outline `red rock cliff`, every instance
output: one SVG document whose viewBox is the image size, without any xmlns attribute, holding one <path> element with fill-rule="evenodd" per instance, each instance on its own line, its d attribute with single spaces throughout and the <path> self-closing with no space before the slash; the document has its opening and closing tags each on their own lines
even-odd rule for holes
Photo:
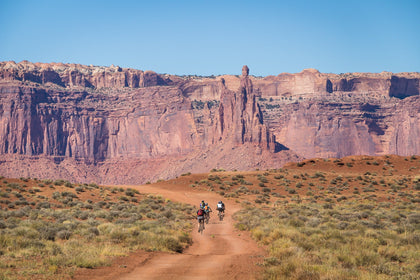
<svg viewBox="0 0 420 280">
<path fill-rule="evenodd" d="M 4 62 L 0 63 L 1 72 L 0 73 L 0 79 L 5 80 L 12 80 L 26 82 L 32 82 L 44 85 L 47 84 L 53 84 L 64 87 L 101 88 L 107 87 L 112 88 L 135 88 L 162 85 L 167 84 L 161 76 L 152 71 L 145 71 L 130 69 L 123 69 L 117 66 L 106 67 L 96 66 L 87 66 L 76 64 L 71 64 L 53 63 L 49 64 L 41 63 L 33 63 L 25 61 L 18 63 L 12 62 Z"/>
<path fill-rule="evenodd" d="M 103 67 L 68 64 L 52 64 L 1 62 L 0 67 L 0 176 L 29 176 L 43 178 L 63 178 L 75 181 L 106 183 L 140 183 L 148 180 L 165 179 L 187 172 L 204 172 L 217 167 L 242 170 L 278 167 L 286 161 L 312 157 L 338 157 L 356 154 L 378 155 L 391 153 L 403 155 L 420 154 L 420 118 L 419 73 L 341 74 L 322 74 L 315 70 L 306 70 L 296 74 L 283 74 L 263 78 L 251 77 L 247 66 L 243 67 L 241 76 L 200 77 L 196 76 L 180 77 L 117 67 Z"/>
</svg>

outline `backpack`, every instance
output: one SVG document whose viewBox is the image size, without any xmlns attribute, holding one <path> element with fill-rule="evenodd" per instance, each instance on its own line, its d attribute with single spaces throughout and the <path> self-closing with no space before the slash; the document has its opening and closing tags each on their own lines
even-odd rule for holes
<svg viewBox="0 0 420 280">
<path fill-rule="evenodd" d="M 223 209 L 224 208 L 222 203 L 218 203 L 217 206 L 218 209 Z"/>
<path fill-rule="evenodd" d="M 203 209 L 199 209 L 197 212 L 198 217 L 199 216 L 203 216 L 204 214 L 204 213 Z"/>
</svg>

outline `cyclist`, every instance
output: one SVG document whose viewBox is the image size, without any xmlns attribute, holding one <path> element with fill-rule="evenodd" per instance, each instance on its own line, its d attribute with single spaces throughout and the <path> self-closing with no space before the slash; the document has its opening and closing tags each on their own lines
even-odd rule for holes
<svg viewBox="0 0 420 280">
<path fill-rule="evenodd" d="M 209 220 L 210 218 L 210 212 L 212 212 L 212 210 L 208 204 L 209 203 L 205 203 L 205 205 L 204 210 L 206 215 Z"/>
<path fill-rule="evenodd" d="M 204 209 L 205 205 L 205 203 L 203 199 L 202 202 L 201 202 L 199 207 L 202 209 Z"/>
<path fill-rule="evenodd" d="M 220 213 L 224 213 L 225 209 L 225 206 L 223 202 L 221 201 L 220 200 L 217 204 L 217 208 L 216 208 Z"/>
<path fill-rule="evenodd" d="M 204 217 L 205 213 L 204 209 L 200 208 L 197 211 L 197 217 L 199 229 L 200 229 L 200 224 L 202 224 L 204 230 Z"/>
</svg>

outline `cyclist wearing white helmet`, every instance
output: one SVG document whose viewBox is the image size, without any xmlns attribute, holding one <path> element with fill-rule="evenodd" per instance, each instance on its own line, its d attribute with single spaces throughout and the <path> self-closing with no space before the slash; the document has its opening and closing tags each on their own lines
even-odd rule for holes
<svg viewBox="0 0 420 280">
<path fill-rule="evenodd" d="M 217 208 L 216 209 L 220 212 L 224 213 L 225 209 L 225 206 L 223 202 L 221 201 L 220 200 L 217 204 Z"/>
</svg>

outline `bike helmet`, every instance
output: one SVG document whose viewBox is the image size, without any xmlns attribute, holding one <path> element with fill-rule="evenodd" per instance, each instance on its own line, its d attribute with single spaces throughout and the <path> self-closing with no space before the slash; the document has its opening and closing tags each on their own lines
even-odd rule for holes
<svg viewBox="0 0 420 280">
<path fill-rule="evenodd" d="M 208 203 L 205 203 L 206 206 L 208 206 Z"/>
</svg>

